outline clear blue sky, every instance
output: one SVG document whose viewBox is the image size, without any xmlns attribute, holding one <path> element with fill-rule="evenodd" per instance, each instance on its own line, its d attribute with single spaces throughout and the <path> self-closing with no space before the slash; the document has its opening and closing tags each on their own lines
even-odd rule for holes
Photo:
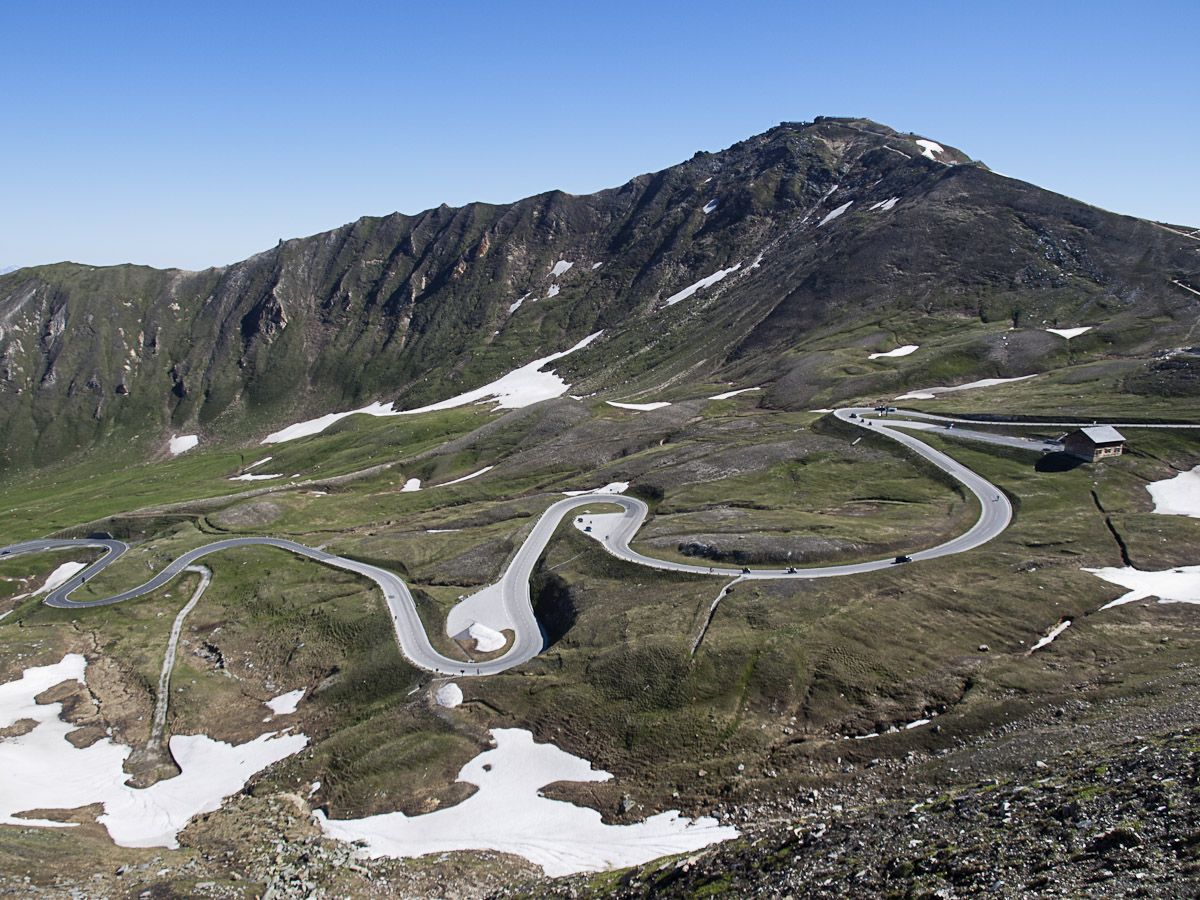
<svg viewBox="0 0 1200 900">
<path fill-rule="evenodd" d="M 414 2 L 88 3 L 8 3 L 0 65 L 0 267 L 70 260 L 95 264 L 126 262 L 197 268 L 234 262 L 289 238 L 324 231 L 359 217 L 481 200 L 503 203 L 554 188 L 584 194 L 684 160 L 700 149 L 717 150 L 779 123 L 822 115 L 861 116 L 948 143 L 1004 173 L 1112 210 L 1200 227 L 1200 102 L 1196 83 L 1200 8 L 1198 0 L 1055 2 L 704 2 Z"/>
</svg>

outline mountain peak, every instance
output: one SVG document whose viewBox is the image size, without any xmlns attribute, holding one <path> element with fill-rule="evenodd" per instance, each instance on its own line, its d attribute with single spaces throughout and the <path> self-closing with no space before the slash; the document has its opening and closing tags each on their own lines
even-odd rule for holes
<svg viewBox="0 0 1200 900">
<path fill-rule="evenodd" d="M 1162 313 L 1192 299 L 1162 275 L 1181 278 L 1197 267 L 1175 235 L 994 174 L 948 144 L 858 118 L 821 117 L 810 123 L 786 122 L 737 144 L 585 197 L 554 191 L 509 204 L 446 205 L 411 216 L 368 217 L 314 237 L 290 240 L 233 266 L 193 273 L 132 267 L 48 266 L 0 277 L 0 430 L 10 462 L 57 458 L 100 441 L 129 439 L 172 428 L 246 437 L 305 417 L 387 400 L 420 407 L 472 389 L 603 329 L 603 341 L 560 364 L 594 391 L 621 384 L 752 373 L 776 383 L 771 402 L 790 408 L 835 390 L 841 397 L 885 388 L 874 374 L 812 368 L 815 336 L 918 315 L 948 315 L 963 323 L 1007 321 L 1015 326 L 1148 311 L 1169 331 Z M 983 377 L 1029 374 L 1034 351 L 1013 348 L 1000 352 L 978 347 L 950 369 Z M 1139 323 L 1142 343 L 1158 340 Z"/>
</svg>

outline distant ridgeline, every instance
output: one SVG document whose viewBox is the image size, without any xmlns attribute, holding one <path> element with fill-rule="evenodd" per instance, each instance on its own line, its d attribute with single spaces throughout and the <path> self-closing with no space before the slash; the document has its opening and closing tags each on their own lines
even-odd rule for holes
<svg viewBox="0 0 1200 900">
<path fill-rule="evenodd" d="M 947 144 L 901 133 L 865 120 L 821 118 L 810 124 L 788 122 L 718 153 L 699 153 L 683 164 L 586 197 L 552 192 L 507 205 L 477 204 L 360 220 L 327 233 L 285 242 L 236 265 L 198 272 L 127 266 L 97 268 L 71 263 L 23 269 L 0 276 L 0 467 L 19 468 L 59 460 L 93 448 L 162 455 L 172 434 L 201 434 L 205 443 L 261 438 L 295 421 L 378 403 L 411 410 L 485 385 L 531 361 L 562 352 L 599 330 L 600 339 L 555 365 L 577 392 L 593 392 L 632 381 L 660 383 L 686 369 L 692 381 L 737 375 L 772 385 L 767 403 L 796 409 L 833 387 L 841 397 L 901 390 L 905 380 L 885 366 L 859 369 L 818 364 L 833 335 L 876 324 L 944 315 L 950 324 L 1006 323 L 1016 329 L 1008 339 L 931 350 L 923 372 L 957 381 L 1026 375 L 1067 363 L 1067 345 L 1042 330 L 1051 326 L 1098 325 L 1071 350 L 1093 341 L 1111 355 L 1169 347 L 1180 316 L 1194 316 L 1196 256 L 1194 242 L 1161 225 L 1109 213 L 994 173 Z"/>
</svg>

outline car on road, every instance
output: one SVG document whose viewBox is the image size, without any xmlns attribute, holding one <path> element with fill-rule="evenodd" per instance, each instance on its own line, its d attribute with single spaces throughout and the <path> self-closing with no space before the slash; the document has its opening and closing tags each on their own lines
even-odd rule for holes
<svg viewBox="0 0 1200 900">
<path fill-rule="evenodd" d="M 894 558 L 893 564 L 898 564 L 907 563 L 912 561 L 911 557 L 906 555 L 899 555 Z"/>
</svg>

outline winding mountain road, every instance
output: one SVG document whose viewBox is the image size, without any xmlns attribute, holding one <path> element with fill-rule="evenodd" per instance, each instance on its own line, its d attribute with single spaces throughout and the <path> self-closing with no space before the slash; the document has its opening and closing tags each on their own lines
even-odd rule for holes
<svg viewBox="0 0 1200 900">
<path fill-rule="evenodd" d="M 446 657 L 432 646 L 407 585 L 395 574 L 383 568 L 345 558 L 286 539 L 263 537 L 244 537 L 221 540 L 184 553 L 142 585 L 106 598 L 85 602 L 70 600 L 70 594 L 125 553 L 129 546 L 115 539 L 49 539 L 28 541 L 0 548 L 0 555 L 95 547 L 106 551 L 102 557 L 47 596 L 44 602 L 56 608 L 80 609 L 117 603 L 154 592 L 206 555 L 237 547 L 259 546 L 279 548 L 372 579 L 383 591 L 400 649 L 412 663 L 431 672 L 454 676 L 483 676 L 497 674 L 535 657 L 544 649 L 544 637 L 532 609 L 529 586 L 535 565 L 562 521 L 575 510 L 598 503 L 617 504 L 624 512 L 612 515 L 603 534 L 593 534 L 608 551 L 619 558 L 656 569 L 747 580 L 827 578 L 867 573 L 894 566 L 892 558 L 849 564 L 791 569 L 744 569 L 706 566 L 660 560 L 634 551 L 629 545 L 647 517 L 648 506 L 636 498 L 613 494 L 586 494 L 557 501 L 542 514 L 498 583 L 484 590 L 498 591 L 503 615 L 512 625 L 515 637 L 507 652 L 492 661 L 470 663 Z M 910 553 L 914 562 L 961 553 L 980 546 L 1003 532 L 1012 519 L 1012 508 L 1006 496 L 986 479 L 910 434 L 893 429 L 885 418 L 866 418 L 873 410 L 866 408 L 842 408 L 834 413 L 842 421 L 896 440 L 956 479 L 978 498 L 981 508 L 980 517 L 966 533 L 931 548 Z"/>
</svg>

